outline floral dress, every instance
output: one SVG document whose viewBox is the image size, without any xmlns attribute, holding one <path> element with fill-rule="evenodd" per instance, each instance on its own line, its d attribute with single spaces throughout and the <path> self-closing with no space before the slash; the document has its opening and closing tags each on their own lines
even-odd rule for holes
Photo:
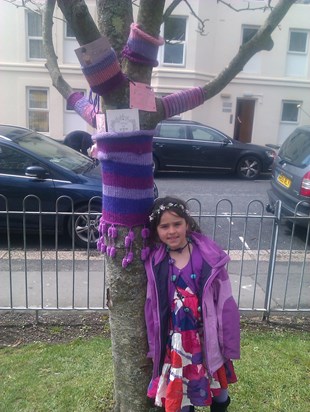
<svg viewBox="0 0 310 412">
<path fill-rule="evenodd" d="M 156 406 L 164 406 L 166 412 L 185 412 L 194 410 L 192 406 L 209 406 L 212 402 L 212 397 L 220 394 L 221 388 L 227 388 L 228 383 L 236 382 L 236 378 L 231 360 L 227 362 L 211 377 L 205 366 L 202 349 L 203 336 L 201 310 L 198 295 L 199 276 L 201 272 L 202 260 L 197 248 L 193 244 L 193 249 L 191 259 L 183 269 L 178 269 L 171 258 L 169 264 L 170 268 L 168 289 L 170 298 L 171 314 L 164 364 L 160 376 L 151 382 L 148 391 L 148 396 L 155 399 Z"/>
</svg>

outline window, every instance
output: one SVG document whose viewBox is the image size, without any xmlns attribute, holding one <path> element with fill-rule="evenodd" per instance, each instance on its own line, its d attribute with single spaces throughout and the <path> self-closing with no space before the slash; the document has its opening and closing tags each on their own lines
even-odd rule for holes
<svg viewBox="0 0 310 412">
<path fill-rule="evenodd" d="M 257 74 L 261 72 L 261 53 L 257 53 L 244 65 L 243 70 L 244 73 L 253 73 Z M 259 28 L 258 26 L 242 26 L 241 40 L 241 44 L 243 45 L 250 41 L 257 32 Z"/>
<path fill-rule="evenodd" d="M 203 127 L 197 126 L 192 126 L 191 129 L 193 140 L 200 140 L 208 142 L 222 142 L 226 139 L 224 137 L 218 134 L 214 131 Z"/>
<path fill-rule="evenodd" d="M 43 41 L 42 34 L 42 17 L 40 14 L 33 12 L 27 12 L 27 24 L 28 46 L 28 59 L 44 59 Z"/>
<path fill-rule="evenodd" d="M 292 122 L 296 123 L 298 121 L 299 105 L 302 103 L 298 102 L 285 102 L 284 100 L 282 107 L 282 114 L 281 121 L 284 122 Z"/>
<path fill-rule="evenodd" d="M 79 44 L 73 31 L 67 22 L 64 22 L 63 31 L 64 38 L 63 47 L 63 62 L 66 64 L 73 64 L 77 65 L 78 64 L 78 60 L 75 51 L 79 46 Z"/>
<path fill-rule="evenodd" d="M 27 167 L 36 165 L 40 166 L 39 162 L 34 160 L 33 158 L 18 150 L 16 150 L 10 147 L 4 146 L 0 146 L 0 173 L 7 175 L 15 175 L 24 176 Z"/>
<path fill-rule="evenodd" d="M 289 48 L 289 52 L 298 53 L 306 53 L 307 51 L 307 44 L 308 34 L 307 32 L 297 31 L 291 31 L 290 33 Z"/>
<path fill-rule="evenodd" d="M 250 27 L 243 27 L 242 34 L 242 44 L 244 44 L 246 43 L 253 38 L 256 33 L 257 33 L 258 29 L 257 27 L 252 27 L 248 26 Z"/>
<path fill-rule="evenodd" d="M 32 88 L 28 89 L 27 98 L 28 102 L 27 106 L 28 112 L 28 127 L 33 130 L 41 132 L 49 132 L 49 120 L 48 97 L 48 89 L 37 89 Z"/>
<path fill-rule="evenodd" d="M 73 31 L 70 26 L 66 21 L 65 24 L 65 37 L 68 38 L 73 38 L 75 39 L 76 37 Z"/>
<path fill-rule="evenodd" d="M 186 17 L 170 17 L 165 21 L 164 28 L 164 35 L 165 41 L 164 50 L 163 63 L 168 64 L 181 65 L 185 65 L 185 51 L 186 29 Z"/>
<path fill-rule="evenodd" d="M 182 125 L 171 125 L 163 123 L 160 128 L 159 137 L 170 138 L 182 139 L 186 139 L 186 126 Z"/>
<path fill-rule="evenodd" d="M 286 65 L 286 75 L 293 77 L 306 77 L 307 75 L 309 57 L 308 52 L 308 42 L 309 34 L 307 31 L 295 30 L 291 30 L 289 34 L 288 49 Z"/>
</svg>

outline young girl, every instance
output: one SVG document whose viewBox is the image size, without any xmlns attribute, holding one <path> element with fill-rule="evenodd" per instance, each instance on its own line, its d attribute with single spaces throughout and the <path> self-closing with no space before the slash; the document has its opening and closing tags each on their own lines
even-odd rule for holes
<svg viewBox="0 0 310 412">
<path fill-rule="evenodd" d="M 195 412 L 194 406 L 211 406 L 211 412 L 225 412 L 230 402 L 228 394 L 228 384 L 237 381 L 231 359 L 240 359 L 240 333 L 238 308 L 232 296 L 229 278 L 225 267 L 229 258 L 216 243 L 200 233 L 198 225 L 190 215 L 185 202 L 175 197 L 166 197 L 156 199 L 150 218 L 150 237 L 153 247 L 145 265 L 148 280 L 145 313 L 149 347 L 148 355 L 153 361 L 153 372 L 147 395 L 155 400 L 155 405 L 164 407 L 166 412 Z"/>
</svg>

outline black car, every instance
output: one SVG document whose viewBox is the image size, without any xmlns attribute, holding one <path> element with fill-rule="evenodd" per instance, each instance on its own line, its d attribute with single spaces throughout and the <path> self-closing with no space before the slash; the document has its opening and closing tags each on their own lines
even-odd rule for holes
<svg viewBox="0 0 310 412">
<path fill-rule="evenodd" d="M 153 145 L 154 172 L 166 170 L 175 170 L 188 171 L 188 170 L 217 172 L 236 173 L 240 178 L 250 180 L 257 178 L 262 173 L 270 173 L 271 171 L 276 152 L 270 148 L 248 143 L 243 143 L 233 139 L 216 129 L 197 122 L 173 120 L 167 120 L 158 124 L 155 130 Z"/>
<path fill-rule="evenodd" d="M 35 213 L 15 213 L 9 214 L 9 222 L 10 232 L 20 232 L 25 224 L 27 233 L 38 231 L 40 217 L 42 223 L 43 233 L 54 233 L 56 218 L 58 222 L 58 230 L 60 234 L 74 235 L 76 245 L 95 247 L 98 236 L 98 225 L 102 208 L 102 187 L 101 170 L 98 162 L 46 136 L 25 128 L 5 125 L 0 125 L 0 212 L 0 229 L 5 232 L 7 228 L 6 210 Z M 55 217 L 55 211 L 62 212 Z"/>
</svg>

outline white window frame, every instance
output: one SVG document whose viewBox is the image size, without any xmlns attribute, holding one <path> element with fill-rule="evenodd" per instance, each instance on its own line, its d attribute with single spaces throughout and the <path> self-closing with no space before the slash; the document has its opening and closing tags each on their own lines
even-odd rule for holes
<svg viewBox="0 0 310 412">
<path fill-rule="evenodd" d="M 27 123 L 29 128 L 40 132 L 49 133 L 50 128 L 49 109 L 49 88 L 37 87 L 27 87 Z M 47 120 L 48 126 L 47 130 L 39 130 L 31 125 L 30 118 L 30 112 L 34 112 L 47 114 Z M 34 91 L 38 91 L 38 90 L 42 91 L 46 91 L 46 107 L 32 107 L 30 100 L 31 92 Z"/>
<path fill-rule="evenodd" d="M 184 67 L 186 59 L 185 60 L 186 52 L 187 37 L 188 17 L 186 16 L 182 16 L 176 15 L 174 16 L 170 16 L 167 18 L 172 19 L 181 19 L 185 21 L 185 27 L 184 40 L 170 40 L 168 39 L 170 44 L 179 44 L 183 46 L 183 51 L 182 62 L 178 63 L 175 63 L 165 62 L 165 52 L 166 42 L 161 49 L 162 54 L 161 55 L 161 61 L 162 65 L 167 66 L 173 66 Z M 164 35 L 164 26 L 163 24 L 162 31 Z"/>
<path fill-rule="evenodd" d="M 281 123 L 298 124 L 299 120 L 300 113 L 300 109 L 301 108 L 297 107 L 303 103 L 300 101 L 296 101 L 284 100 L 282 101 L 281 118 Z M 284 106 L 287 105 L 296 106 L 296 119 L 294 120 L 287 119 L 283 119 L 284 111 Z"/>
<path fill-rule="evenodd" d="M 44 54 L 42 57 L 34 57 L 30 56 L 30 51 L 31 49 L 30 44 L 32 40 L 39 41 L 42 43 L 42 52 L 43 50 L 43 43 L 42 26 L 41 29 L 41 35 L 39 36 L 30 35 L 29 32 L 29 16 L 30 14 L 39 16 L 42 20 L 42 16 L 39 14 L 34 12 L 28 11 L 26 13 L 26 18 L 27 38 L 27 59 L 30 60 L 44 60 L 45 58 Z"/>
<path fill-rule="evenodd" d="M 309 37 L 309 31 L 305 30 L 291 29 L 289 32 L 288 52 L 290 54 L 303 55 L 307 55 L 308 51 Z M 290 49 L 291 39 L 293 33 L 302 33 L 306 35 L 305 51 L 292 50 Z"/>
</svg>

